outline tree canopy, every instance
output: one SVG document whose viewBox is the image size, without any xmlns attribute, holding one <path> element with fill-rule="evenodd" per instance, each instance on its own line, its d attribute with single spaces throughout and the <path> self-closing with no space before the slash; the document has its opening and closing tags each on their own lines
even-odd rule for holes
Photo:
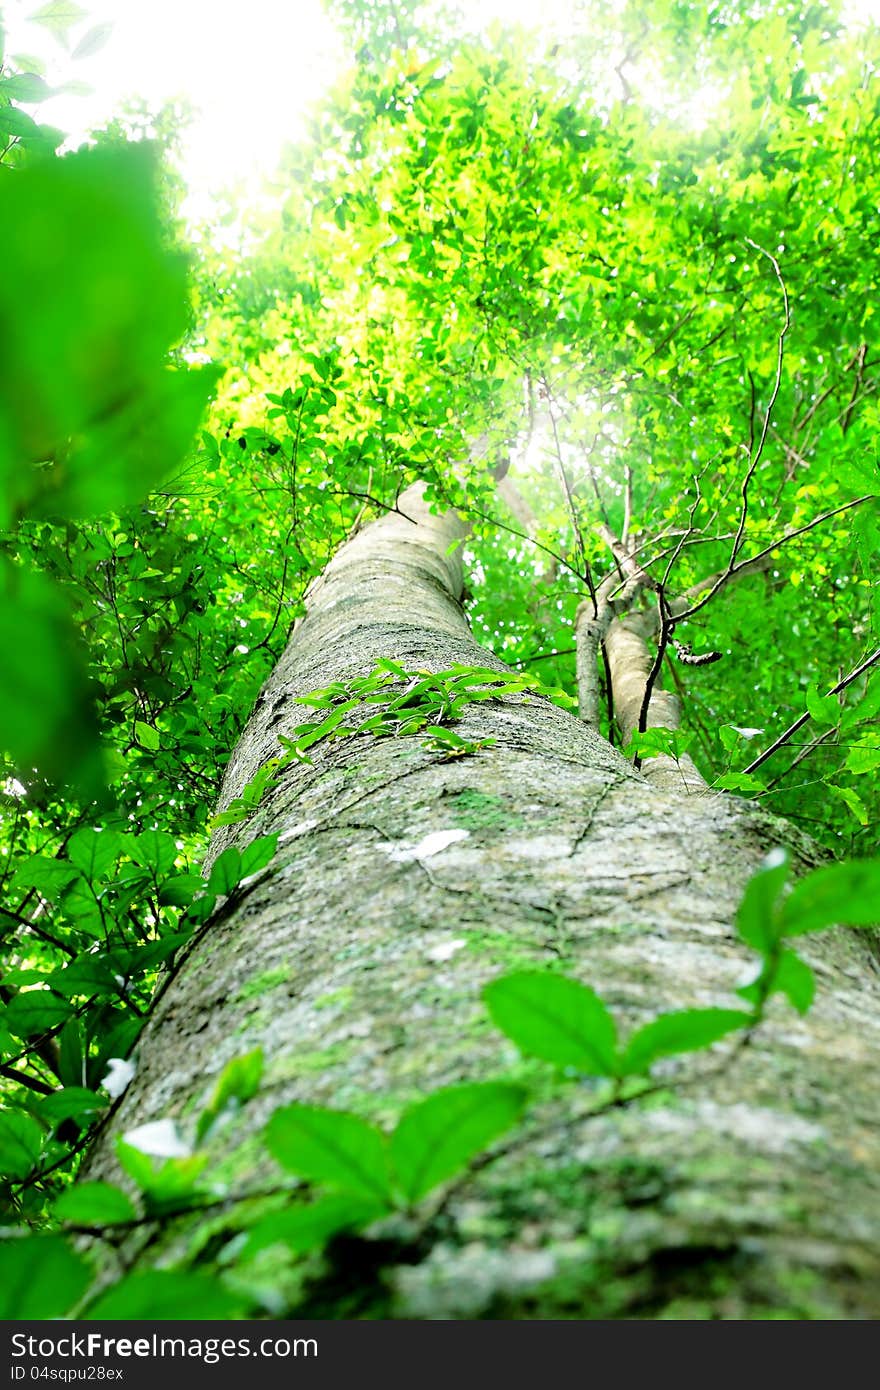
<svg viewBox="0 0 880 1390">
<path fill-rule="evenodd" d="M 90 1270 L 56 1232 L 138 1220 L 122 1190 L 69 1186 L 156 997 L 183 947 L 221 898 L 269 861 L 274 843 L 221 854 L 206 883 L 200 873 L 223 769 L 312 582 L 344 541 L 420 479 L 432 504 L 466 516 L 467 611 L 478 642 L 570 709 L 578 701 L 574 639 L 578 615 L 628 590 L 661 679 L 682 701 L 679 727 L 622 729 L 600 641 L 589 653 L 600 695 L 592 714 L 600 733 L 638 759 L 691 756 L 713 789 L 754 799 L 813 835 L 837 859 L 870 860 L 880 811 L 880 653 L 877 281 L 880 36 L 830 0 L 695 4 L 682 0 L 583 1 L 538 33 L 402 0 L 332 0 L 351 61 L 311 118 L 308 138 L 287 149 L 265 203 L 196 229 L 181 223 L 171 118 L 127 116 L 72 154 L 38 117 L 48 86 L 39 71 L 10 54 L 0 70 L 0 693 L 3 975 L 0 984 L 0 1179 L 8 1224 L 41 1233 L 0 1247 L 0 1266 L 35 1270 L 30 1292 L 4 1316 L 64 1314 L 88 1293 Z M 192 1194 L 200 1159 L 167 1150 L 164 1180 L 134 1145 L 122 1157 L 154 1216 Z M 447 1174 L 418 1168 L 431 1114 L 395 1130 L 399 1182 L 413 1201 Z M 260 1066 L 246 1058 L 222 1080 L 200 1126 L 254 1094 Z M 226 1286 L 189 1273 L 192 1306 L 213 1317 L 240 1306 Z M 46 5 L 34 18 L 82 46 L 92 31 L 77 7 Z M 302 1129 L 269 1124 L 269 1146 L 310 1175 Z M 491 1099 L 481 1145 L 513 1119 L 521 1099 L 501 1084 Z M 865 866 L 846 891 L 869 902 L 878 882 Z M 108 1316 L 140 1316 L 136 1294 L 123 1294 Z M 719 1018 L 702 1022 L 707 1045 L 726 1030 Z M 511 1003 L 499 986 L 488 1007 L 500 1018 Z M 375 1189 L 357 1192 L 369 1216 Z"/>
</svg>

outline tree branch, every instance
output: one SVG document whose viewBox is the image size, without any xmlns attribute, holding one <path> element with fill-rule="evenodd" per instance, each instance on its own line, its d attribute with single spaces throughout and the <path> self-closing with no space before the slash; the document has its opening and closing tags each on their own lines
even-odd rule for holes
<svg viewBox="0 0 880 1390">
<path fill-rule="evenodd" d="M 771 746 L 755 759 L 743 770 L 743 774 L 751 774 L 789 741 L 793 734 L 812 718 L 808 710 L 786 729 L 774 742 Z M 871 668 L 880 661 L 880 647 L 826 693 L 826 697 L 841 692 L 863 673 Z"/>
</svg>

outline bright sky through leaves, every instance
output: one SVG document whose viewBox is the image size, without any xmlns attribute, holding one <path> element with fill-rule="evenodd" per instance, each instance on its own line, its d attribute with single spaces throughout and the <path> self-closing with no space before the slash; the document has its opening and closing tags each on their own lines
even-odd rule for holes
<svg viewBox="0 0 880 1390">
<path fill-rule="evenodd" d="M 35 53 L 49 64 L 47 79 L 83 81 L 93 89 L 90 94 L 65 93 L 44 104 L 39 116 L 68 132 L 74 145 L 90 130 L 117 116 L 127 98 L 144 97 L 152 108 L 182 96 L 193 108 L 195 117 L 184 139 L 183 174 L 197 200 L 237 180 L 267 172 L 276 161 L 282 142 L 301 133 L 302 112 L 321 92 L 335 70 L 339 55 L 332 28 L 318 0 L 299 0 L 287 6 L 272 0 L 250 0 L 246 6 L 226 0 L 108 0 L 93 8 L 86 3 L 87 17 L 71 33 L 71 48 L 91 28 L 105 20 L 114 26 L 105 45 L 93 55 L 71 62 L 63 47 L 44 29 L 26 21 L 38 6 L 17 0 L 5 7 L 9 55 Z"/>
<path fill-rule="evenodd" d="M 320 0 L 299 0 L 285 5 L 273 0 L 186 0 L 105 0 L 93 5 L 84 0 L 81 19 L 69 30 L 70 51 L 99 24 L 113 26 L 100 49 L 75 61 L 50 31 L 27 20 L 42 7 L 33 0 L 8 0 L 3 9 L 8 34 L 7 51 L 10 56 L 33 54 L 45 62 L 49 82 L 87 84 L 91 92 L 64 92 L 42 105 L 38 117 L 68 132 L 71 146 L 119 114 L 126 100 L 142 97 L 153 110 L 168 101 L 183 98 L 193 109 L 193 119 L 183 138 L 183 174 L 190 191 L 189 210 L 198 216 L 218 190 L 243 181 L 253 186 L 276 165 L 283 142 L 301 136 L 304 110 L 327 88 L 343 61 L 341 45 Z M 531 25 L 540 19 L 529 0 L 469 0 L 469 21 L 499 19 Z M 696 85 L 677 119 L 694 130 L 702 128 L 724 97 L 723 90 Z M 542 30 L 570 31 L 578 7 L 570 0 L 546 0 L 540 15 Z M 863 22 L 880 17 L 880 0 L 851 0 L 847 8 L 852 20 Z"/>
<path fill-rule="evenodd" d="M 33 55 L 45 62 L 47 81 L 86 83 L 91 92 L 64 92 L 41 105 L 39 118 L 68 132 L 71 146 L 119 114 L 126 100 L 142 97 L 153 110 L 168 101 L 182 98 L 193 108 L 193 120 L 183 138 L 183 173 L 198 213 L 212 193 L 239 181 L 257 180 L 275 167 L 283 142 L 302 135 L 304 111 L 330 83 L 343 61 L 341 45 L 320 0 L 297 0 L 289 5 L 267 0 L 172 0 L 102 0 L 94 6 L 83 0 L 83 18 L 69 30 L 70 51 L 98 24 L 112 24 L 110 35 L 97 52 L 73 61 L 64 47 L 45 27 L 27 22 L 41 7 L 33 0 L 10 0 L 3 6 L 9 56 Z M 477 0 L 469 14 L 533 23 L 534 9 L 526 0 Z M 568 0 L 550 0 L 552 13 L 568 11 Z"/>
</svg>

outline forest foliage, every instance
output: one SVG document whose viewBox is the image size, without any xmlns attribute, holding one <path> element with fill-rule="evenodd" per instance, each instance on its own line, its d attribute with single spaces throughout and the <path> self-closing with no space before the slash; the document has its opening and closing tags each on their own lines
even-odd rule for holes
<svg viewBox="0 0 880 1390">
<path fill-rule="evenodd" d="M 752 797 L 816 836 L 838 860 L 789 892 L 785 856 L 769 861 L 740 906 L 739 935 L 760 957 L 754 981 L 729 1008 L 662 1016 L 627 1038 L 588 985 L 557 974 L 505 976 L 485 991 L 489 1016 L 522 1051 L 563 1075 L 605 1078 L 600 1106 L 650 1091 L 653 1062 L 756 1027 L 771 991 L 808 1009 L 814 980 L 787 938 L 840 921 L 868 925 L 880 899 L 874 831 L 880 812 L 878 384 L 876 232 L 880 176 L 878 34 L 847 23 L 831 1 L 696 5 L 672 1 L 572 8 L 565 33 L 476 28 L 440 10 L 429 27 L 411 0 L 336 0 L 352 61 L 279 168 L 269 209 L 240 215 L 234 229 L 183 227 L 173 161 L 122 122 L 77 152 L 57 154 L 64 135 L 39 123 L 47 82 L 29 61 L 4 54 L 0 78 L 0 731 L 3 972 L 0 987 L 0 1181 L 8 1239 L 0 1242 L 1 1315 L 207 1316 L 278 1311 L 250 1268 L 279 1237 L 278 1200 L 304 1181 L 318 1196 L 285 1208 L 283 1240 L 298 1259 L 398 1208 L 410 1211 L 513 1127 L 530 1099 L 516 1080 L 460 1085 L 405 1110 L 389 1135 L 359 1118 L 296 1105 L 275 1112 L 264 1139 L 281 1172 L 277 1188 L 242 1201 L 212 1180 L 201 1146 L 260 1087 L 260 1056 L 240 1057 L 218 1077 L 188 1140 L 171 1125 L 118 1145 L 127 1185 L 70 1184 L 90 1137 L 111 1111 L 139 1033 L 185 946 L 274 854 L 273 835 L 223 851 L 205 881 L 200 872 L 223 768 L 313 580 L 343 541 L 417 479 L 469 517 L 467 610 L 477 639 L 513 669 L 506 688 L 494 669 L 415 673 L 384 664 L 351 685 L 313 694 L 283 756 L 303 759 L 320 738 L 348 736 L 347 711 L 374 703 L 372 734 L 423 738 L 441 756 L 480 756 L 454 729 L 463 703 L 513 688 L 576 704 L 573 628 L 578 608 L 619 572 L 618 537 L 646 574 L 644 606 L 686 599 L 683 662 L 668 651 L 663 677 L 683 699 L 681 728 L 645 731 L 628 753 L 691 753 L 713 787 Z M 67 1237 L 102 1230 L 109 1247 L 183 1210 L 229 1216 L 227 1272 L 218 1276 L 196 1233 L 178 1271 L 123 1277 L 96 1293 L 91 1262 Z M 48 3 L 35 17 L 74 53 L 102 40 L 77 6 Z M 247 821 L 282 759 L 215 822 Z M 802 725 L 759 767 L 759 754 L 801 717 Z M 613 708 L 604 703 L 600 732 L 620 744 Z"/>
</svg>

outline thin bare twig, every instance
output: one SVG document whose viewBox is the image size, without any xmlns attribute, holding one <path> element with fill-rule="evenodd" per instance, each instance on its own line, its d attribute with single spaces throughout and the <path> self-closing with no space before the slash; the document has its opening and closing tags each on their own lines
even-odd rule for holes
<svg viewBox="0 0 880 1390">
<path fill-rule="evenodd" d="M 739 523 L 729 563 L 733 565 L 742 546 L 748 517 L 749 487 L 762 457 L 776 401 L 781 387 L 785 338 L 790 326 L 790 309 L 787 290 L 778 262 L 772 254 L 747 237 L 746 242 L 771 262 L 782 292 L 784 309 L 784 322 L 777 339 L 777 359 L 775 381 L 765 414 L 757 449 L 751 459 L 741 487 L 741 506 Z"/>
<path fill-rule="evenodd" d="M 595 587 L 589 562 L 587 558 L 583 535 L 567 471 L 564 464 L 548 383 L 544 380 L 543 384 L 548 400 L 548 412 L 554 437 L 555 453 L 558 469 L 577 546 L 583 578 L 587 585 L 594 610 L 594 616 L 598 617 L 598 605 Z"/>
<path fill-rule="evenodd" d="M 806 711 L 777 738 L 772 745 L 755 759 L 743 770 L 744 774 L 751 774 L 789 741 L 792 735 L 811 719 L 810 711 Z M 840 693 L 862 674 L 880 661 L 880 648 L 878 648 L 829 691 L 825 697 Z"/>
<path fill-rule="evenodd" d="M 683 621 L 692 616 L 708 603 L 723 585 L 744 569 L 755 566 L 759 561 L 792 540 L 802 535 L 835 516 L 869 501 L 876 500 L 875 494 L 866 494 L 819 515 L 807 523 L 785 534 L 766 546 L 754 556 L 735 564 L 720 572 L 708 593 L 690 608 L 676 615 L 676 621 Z"/>
</svg>

